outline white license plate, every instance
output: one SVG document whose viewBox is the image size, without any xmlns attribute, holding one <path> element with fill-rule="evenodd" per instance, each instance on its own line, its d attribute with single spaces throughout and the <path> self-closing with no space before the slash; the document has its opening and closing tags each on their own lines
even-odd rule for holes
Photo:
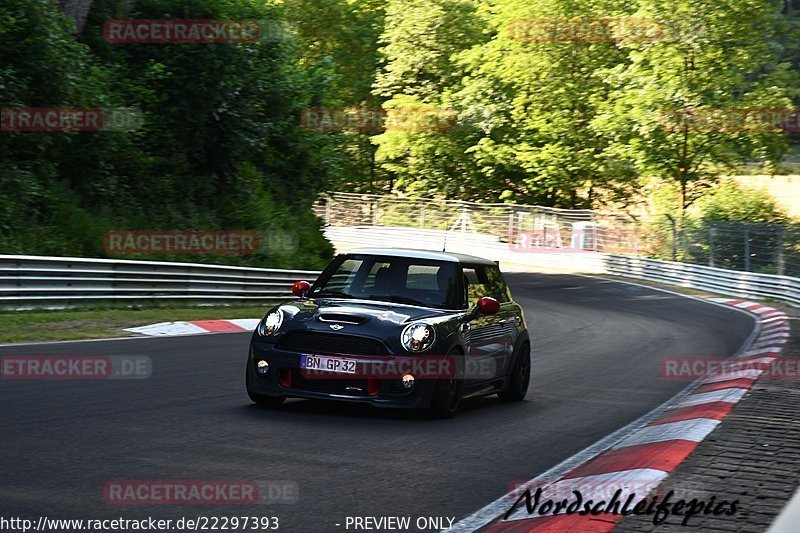
<svg viewBox="0 0 800 533">
<path fill-rule="evenodd" d="M 357 361 L 349 359 L 330 357 L 316 356 L 307 355 L 301 357 L 301 368 L 312 370 L 316 370 L 330 372 L 352 374 L 356 374 L 356 369 Z"/>
</svg>

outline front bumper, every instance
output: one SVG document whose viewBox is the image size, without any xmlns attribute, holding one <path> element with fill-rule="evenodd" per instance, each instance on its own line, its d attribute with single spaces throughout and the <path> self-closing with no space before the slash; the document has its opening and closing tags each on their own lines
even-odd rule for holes
<svg viewBox="0 0 800 533">
<path fill-rule="evenodd" d="M 331 378 L 323 376 L 309 377 L 306 372 L 301 372 L 300 362 L 303 354 L 297 352 L 276 349 L 274 344 L 252 341 L 247 364 L 247 388 L 249 392 L 266 396 L 333 400 L 367 404 L 379 407 L 408 408 L 428 408 L 436 385 L 436 379 L 416 379 L 412 389 L 408 390 L 403 387 L 400 377 L 390 376 L 376 377 L 374 382 L 368 384 L 366 378 L 359 376 L 352 378 L 345 374 Z M 395 358 L 390 355 L 379 358 L 346 355 L 341 357 L 357 360 L 361 363 L 380 365 L 390 364 Z M 269 372 L 265 375 L 257 374 L 256 363 L 259 359 L 269 362 Z"/>
</svg>

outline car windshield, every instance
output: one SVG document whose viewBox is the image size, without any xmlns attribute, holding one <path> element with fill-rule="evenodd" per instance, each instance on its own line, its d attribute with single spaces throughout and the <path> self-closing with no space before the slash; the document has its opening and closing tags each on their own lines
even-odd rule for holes
<svg viewBox="0 0 800 533">
<path fill-rule="evenodd" d="M 336 258 L 315 283 L 311 293 L 313 297 L 357 298 L 438 308 L 454 309 L 459 307 L 456 279 L 457 263 L 403 257 L 356 255 L 344 255 Z"/>
</svg>

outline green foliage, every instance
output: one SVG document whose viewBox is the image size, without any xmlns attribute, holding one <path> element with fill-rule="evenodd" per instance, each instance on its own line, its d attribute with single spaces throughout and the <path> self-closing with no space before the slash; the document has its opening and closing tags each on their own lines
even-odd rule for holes
<svg viewBox="0 0 800 533">
<path fill-rule="evenodd" d="M 710 221 L 731 221 L 755 223 L 787 223 L 789 219 L 788 215 L 780 208 L 766 190 L 760 188 L 739 186 L 736 182 L 729 180 L 720 184 L 701 199 L 699 203 L 700 218 Z"/>
<path fill-rule="evenodd" d="M 777 4 L 769 0 L 699 2 L 691 0 L 666 3 L 649 0 L 640 0 L 635 17 L 665 21 L 666 30 L 662 39 L 652 43 L 626 43 L 620 46 L 626 51 L 627 60 L 603 72 L 613 88 L 593 126 L 612 141 L 609 154 L 632 165 L 643 175 L 674 179 L 680 186 L 679 208 L 684 211 L 723 173 L 730 171 L 743 161 L 754 160 L 775 165 L 786 148 L 786 136 L 776 131 L 753 130 L 739 127 L 696 127 L 686 122 L 672 121 L 672 113 L 688 111 L 711 114 L 718 110 L 790 108 L 797 77 L 787 64 L 779 62 L 775 52 L 781 22 Z"/>
<path fill-rule="evenodd" d="M 102 235 L 110 229 L 238 229 L 297 232 L 301 249 L 248 257 L 200 259 L 274 266 L 319 266 L 332 254 L 309 207 L 321 191 L 402 192 L 407 195 L 578 208 L 626 205 L 653 180 L 664 185 L 651 198 L 659 213 L 669 213 L 689 227 L 691 213 L 699 209 L 708 220 L 781 221 L 761 193 L 721 188 L 703 200 L 720 175 L 753 160 L 774 169 L 792 137 L 780 132 L 663 127 L 670 111 L 791 107 L 798 98 L 798 15 L 789 1 L 784 14 L 773 0 L 580 1 L 566 0 L 139 0 L 128 14 L 123 0 L 94 0 L 81 35 L 51 0 L 6 0 L 0 8 L 0 107 L 132 107 L 143 111 L 143 126 L 132 133 L 0 133 L 0 252 L 103 256 Z M 279 39 L 237 44 L 109 44 L 102 36 L 106 19 L 125 18 L 266 19 L 284 30 Z M 660 20 L 666 32 L 656 41 L 534 42 L 511 32 L 514 21 L 557 18 L 574 20 L 621 18 Z M 318 132 L 302 129 L 299 118 L 304 108 L 369 107 L 417 116 L 429 109 L 454 114 L 456 123 L 440 129 Z M 448 224 L 430 212 L 425 224 L 432 228 Z M 672 230 L 663 218 L 659 235 Z"/>
<path fill-rule="evenodd" d="M 767 0 L 713 2 L 688 0 L 670 3 L 642 0 L 632 3 L 604 0 L 587 3 L 574 0 L 454 0 L 418 1 L 387 1 L 379 70 L 375 74 L 374 94 L 384 100 L 384 108 L 412 109 L 420 105 L 440 106 L 457 112 L 459 127 L 442 133 L 390 131 L 372 137 L 375 152 L 361 145 L 370 156 L 369 181 L 385 183 L 385 188 L 423 197 L 439 194 L 452 198 L 530 203 L 562 207 L 626 206 L 637 192 L 639 176 L 673 179 L 678 185 L 678 211 L 684 211 L 712 185 L 718 176 L 747 161 L 757 161 L 773 169 L 787 148 L 788 135 L 775 131 L 668 130 L 662 120 L 671 110 L 788 109 L 797 96 L 796 53 L 791 38 L 797 25 L 795 15 L 781 16 L 777 3 Z M 532 42 L 512 33 L 514 21 L 556 18 L 575 20 L 616 18 L 657 22 L 663 33 L 654 38 L 599 42 Z"/>
<path fill-rule="evenodd" d="M 695 203 L 684 218 L 679 218 L 680 210 L 673 211 L 674 228 L 667 217 L 655 217 L 644 230 L 649 236 L 649 254 L 662 259 L 671 259 L 674 250 L 679 260 L 722 267 L 774 274 L 784 267 L 784 272 L 796 272 L 800 265 L 800 251 L 796 248 L 798 225 L 791 225 L 788 215 L 778 206 L 773 198 L 763 189 L 739 185 L 734 180 L 725 180 L 712 189 Z M 673 181 L 674 187 L 664 187 L 659 203 L 675 209 L 678 204 L 674 201 L 679 195 L 679 185 Z"/>
<path fill-rule="evenodd" d="M 331 178 L 329 161 L 338 157 L 331 142 L 300 129 L 300 110 L 323 97 L 318 71 L 300 66 L 297 42 L 288 33 L 283 40 L 233 44 L 176 44 L 110 45 L 102 39 L 102 23 L 123 13 L 119 0 L 96 0 L 79 44 L 71 22 L 57 12 L 53 1 L 9 0 L 0 9 L 1 106 L 60 107 L 128 106 L 142 110 L 144 126 L 132 133 L 5 133 L 1 137 L 0 250 L 7 253 L 65 254 L 103 256 L 102 235 L 110 229 L 231 229 L 267 232 L 293 231 L 299 235 L 300 250 L 241 257 L 190 257 L 194 260 L 243 263 L 279 267 L 320 267 L 333 253 L 309 207 Z M 285 17 L 280 7 L 252 0 L 138 0 L 133 18 L 253 19 L 279 21 Z M 186 260 L 185 256 L 153 258 Z"/>
</svg>

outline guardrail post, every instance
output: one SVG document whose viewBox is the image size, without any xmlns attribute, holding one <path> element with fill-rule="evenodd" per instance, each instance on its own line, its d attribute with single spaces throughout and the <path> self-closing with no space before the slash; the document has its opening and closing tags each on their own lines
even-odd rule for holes
<svg viewBox="0 0 800 533">
<path fill-rule="evenodd" d="M 672 230 L 672 261 L 675 262 L 677 261 L 677 246 L 678 248 L 677 239 L 677 227 L 675 219 L 669 214 L 664 214 L 670 222 Z"/>
<path fill-rule="evenodd" d="M 749 273 L 751 269 L 750 242 L 750 235 L 749 228 L 744 229 L 744 237 L 745 271 Z"/>
<path fill-rule="evenodd" d="M 634 237 L 633 235 L 634 240 L 633 244 L 634 248 L 634 254 L 637 258 L 639 255 L 639 228 L 638 219 L 635 215 L 631 214 L 630 216 L 633 220 L 634 230 Z"/>
<path fill-rule="evenodd" d="M 715 264 L 715 228 L 710 224 L 708 228 L 709 248 L 709 266 L 714 268 Z"/>
<path fill-rule="evenodd" d="M 330 226 L 331 212 L 331 203 L 332 199 L 330 196 L 326 198 L 325 211 L 325 216 L 324 223 L 325 221 L 325 226 Z"/>
<path fill-rule="evenodd" d="M 785 258 L 784 243 L 785 231 L 783 226 L 779 226 L 777 233 L 777 275 L 785 275 Z"/>
</svg>

